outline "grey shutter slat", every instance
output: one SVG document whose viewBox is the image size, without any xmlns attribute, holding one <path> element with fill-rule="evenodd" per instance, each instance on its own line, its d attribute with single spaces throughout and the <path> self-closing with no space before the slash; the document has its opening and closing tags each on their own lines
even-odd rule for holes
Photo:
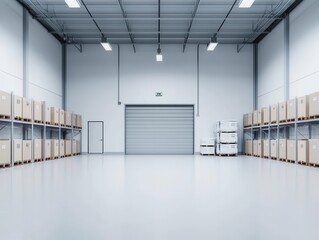
<svg viewBox="0 0 319 240">
<path fill-rule="evenodd" d="M 194 154 L 194 106 L 131 106 L 127 105 L 125 111 L 125 123 L 126 133 L 125 138 L 126 154 Z"/>
</svg>

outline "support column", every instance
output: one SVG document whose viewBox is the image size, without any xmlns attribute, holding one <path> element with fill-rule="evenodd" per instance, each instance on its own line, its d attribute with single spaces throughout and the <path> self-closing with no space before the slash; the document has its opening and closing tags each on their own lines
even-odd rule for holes
<svg viewBox="0 0 319 240">
<path fill-rule="evenodd" d="M 62 108 L 65 109 L 66 109 L 67 103 L 66 99 L 67 95 L 66 90 L 66 86 L 67 80 L 66 82 L 67 74 L 67 44 L 62 44 Z"/>
<path fill-rule="evenodd" d="M 29 16 L 28 12 L 24 7 L 23 9 L 23 97 L 29 97 Z"/>
<path fill-rule="evenodd" d="M 290 98 L 290 75 L 290 41 L 289 37 L 290 33 L 290 23 L 289 16 L 288 14 L 285 18 L 284 23 L 285 23 L 284 30 L 284 36 L 285 54 L 285 72 L 284 95 L 286 100 L 289 100 Z"/>
<path fill-rule="evenodd" d="M 258 44 L 255 43 L 253 46 L 253 109 L 256 110 L 258 109 Z"/>
</svg>

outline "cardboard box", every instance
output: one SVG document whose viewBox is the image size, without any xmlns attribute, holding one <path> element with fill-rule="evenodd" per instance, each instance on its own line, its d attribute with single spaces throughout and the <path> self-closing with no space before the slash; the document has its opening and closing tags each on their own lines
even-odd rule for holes
<svg viewBox="0 0 319 240">
<path fill-rule="evenodd" d="M 258 124 L 258 111 L 257 110 L 253 112 L 253 126 L 259 125 Z"/>
<path fill-rule="evenodd" d="M 62 139 L 61 138 L 60 145 L 60 157 L 64 157 L 65 155 L 65 141 Z"/>
<path fill-rule="evenodd" d="M 248 116 L 249 115 L 245 114 L 243 116 L 243 126 L 246 127 L 247 127 L 247 122 Z"/>
<path fill-rule="evenodd" d="M 65 124 L 65 114 L 64 110 L 60 109 L 60 116 L 59 120 L 61 121 L 58 123 L 62 126 L 66 125 Z"/>
<path fill-rule="evenodd" d="M 268 124 L 270 121 L 270 109 L 268 108 L 263 108 L 262 110 L 263 120 L 263 124 Z"/>
<path fill-rule="evenodd" d="M 64 114 L 65 116 L 65 125 L 69 127 L 73 126 L 72 125 L 72 113 L 67 111 L 66 110 Z"/>
<path fill-rule="evenodd" d="M 268 158 L 269 156 L 269 141 L 267 138 L 266 140 L 262 140 L 263 142 L 263 157 Z"/>
<path fill-rule="evenodd" d="M 55 107 L 51 107 L 51 124 L 55 125 L 59 125 L 60 110 L 59 109 Z"/>
<path fill-rule="evenodd" d="M 258 140 L 253 140 L 253 156 L 258 156 Z"/>
<path fill-rule="evenodd" d="M 10 140 L 0 140 L 0 165 L 12 164 L 11 163 L 11 147 Z M 0 97 L 1 99 L 1 95 Z"/>
<path fill-rule="evenodd" d="M 23 145 L 22 149 L 23 149 L 22 157 L 23 161 L 31 161 L 32 159 L 32 141 L 30 140 L 23 140 Z"/>
<path fill-rule="evenodd" d="M 45 110 L 45 121 L 47 124 L 51 124 L 51 108 L 50 107 L 46 107 Z"/>
<path fill-rule="evenodd" d="M 51 155 L 52 149 L 51 142 L 53 141 L 49 140 L 46 140 L 44 141 L 45 145 L 45 159 L 51 159 Z"/>
<path fill-rule="evenodd" d="M 307 96 L 302 96 L 304 97 L 300 97 L 297 99 L 298 105 L 298 113 L 297 115 L 298 119 L 305 119 L 309 117 L 309 97 Z"/>
<path fill-rule="evenodd" d="M 308 140 L 298 140 L 298 162 L 303 162 L 308 163 L 309 161 L 309 155 Z"/>
<path fill-rule="evenodd" d="M 77 144 L 76 140 L 72 140 L 72 154 L 75 155 L 77 154 Z"/>
<path fill-rule="evenodd" d="M 65 140 L 65 155 L 67 156 L 72 155 L 71 147 L 72 143 L 71 140 Z"/>
<path fill-rule="evenodd" d="M 292 100 L 287 101 L 287 120 L 295 120 L 296 118 L 296 99 L 292 99 Z"/>
<path fill-rule="evenodd" d="M 279 121 L 282 122 L 287 120 L 287 102 L 283 102 L 279 103 Z"/>
<path fill-rule="evenodd" d="M 80 141 L 77 141 L 76 145 L 77 143 L 77 153 L 80 154 L 81 152 L 81 146 Z M 236 145 L 237 147 L 237 144 L 228 144 L 231 145 Z M 233 148 L 234 147 L 230 146 L 229 149 Z"/>
<path fill-rule="evenodd" d="M 218 121 L 216 124 L 216 131 L 219 132 L 237 132 L 238 130 L 238 126 L 237 122 L 233 121 Z M 77 127 L 82 127 L 82 117 L 79 115 L 77 115 Z"/>
<path fill-rule="evenodd" d="M 32 107 L 31 103 L 32 104 L 30 99 L 24 98 L 23 99 L 23 106 L 22 113 L 23 111 L 22 115 L 23 119 L 31 120 L 32 118 Z"/>
<path fill-rule="evenodd" d="M 77 115 L 77 126 L 78 128 L 82 128 L 82 115 Z M 231 128 L 231 126 L 235 126 L 233 125 L 236 124 L 236 132 L 237 130 L 237 122 L 229 122 Z"/>
<path fill-rule="evenodd" d="M 35 122 L 42 122 L 42 103 L 38 101 L 34 101 L 33 103 L 34 117 L 35 118 L 33 118 Z"/>
<path fill-rule="evenodd" d="M 280 139 L 279 142 L 279 159 L 284 160 L 288 159 L 287 158 L 287 140 L 285 139 Z"/>
<path fill-rule="evenodd" d="M 59 140 L 52 139 L 51 142 L 51 159 L 54 159 L 59 157 Z"/>
<path fill-rule="evenodd" d="M 275 104 L 271 106 L 271 115 L 270 113 L 271 117 L 271 123 L 278 123 L 278 104 Z"/>
<path fill-rule="evenodd" d="M 222 132 L 217 135 L 217 142 L 220 143 L 237 143 L 238 141 L 238 134 L 236 133 L 226 133 Z"/>
<path fill-rule="evenodd" d="M 296 161 L 296 141 L 294 140 L 287 140 L 287 160 L 294 161 Z"/>
<path fill-rule="evenodd" d="M 258 140 L 258 155 L 259 157 L 263 156 L 263 141 L 262 140 Z"/>
<path fill-rule="evenodd" d="M 13 116 L 14 118 L 18 118 L 22 119 L 22 104 L 23 98 L 18 96 L 14 96 L 13 111 Z"/>
<path fill-rule="evenodd" d="M 1 91 L 0 92 L 0 115 L 3 116 L 10 117 L 11 119 L 11 94 Z"/>
<path fill-rule="evenodd" d="M 319 115 L 319 92 L 315 92 L 317 93 L 314 93 L 310 95 L 309 96 L 309 117 L 318 117 Z"/>
<path fill-rule="evenodd" d="M 215 155 L 215 147 L 213 146 L 201 146 L 200 149 L 200 154 L 203 155 Z"/>
<path fill-rule="evenodd" d="M 247 120 L 247 122 L 248 126 L 252 126 L 253 122 L 253 113 L 248 113 Z"/>
<path fill-rule="evenodd" d="M 72 119 L 72 127 L 77 127 L 77 115 L 73 113 L 71 117 Z"/>
<path fill-rule="evenodd" d="M 34 145 L 34 160 L 42 160 L 42 144 L 43 140 L 41 139 L 35 139 L 34 142 L 33 147 Z"/>
<path fill-rule="evenodd" d="M 262 109 L 259 109 L 258 112 L 258 120 L 257 121 L 258 125 L 262 125 L 263 123 L 263 114 Z"/>
<path fill-rule="evenodd" d="M 219 154 L 237 154 L 238 152 L 238 145 L 236 144 L 218 144 L 217 146 L 216 153 Z M 78 148 L 79 148 L 80 148 L 80 144 L 79 140 L 77 144 Z M 80 149 L 78 149 L 78 151 L 76 152 L 80 153 Z"/>
<path fill-rule="evenodd" d="M 13 161 L 14 163 L 21 162 L 22 160 L 22 140 L 18 139 L 14 139 L 13 142 L 13 151 L 14 157 Z"/>
<path fill-rule="evenodd" d="M 277 150 L 278 140 L 271 140 L 271 158 L 278 158 L 278 154 Z"/>
<path fill-rule="evenodd" d="M 314 164 L 319 164 L 319 139 L 310 139 L 309 142 L 309 163 Z"/>
</svg>

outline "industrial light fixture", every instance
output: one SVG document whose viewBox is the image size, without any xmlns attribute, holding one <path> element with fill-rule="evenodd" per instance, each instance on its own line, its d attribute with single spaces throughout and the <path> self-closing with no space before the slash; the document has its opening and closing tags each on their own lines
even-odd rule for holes
<svg viewBox="0 0 319 240">
<path fill-rule="evenodd" d="M 65 0 L 66 4 L 70 7 L 68 8 L 80 8 L 80 4 L 78 0 Z"/>
<path fill-rule="evenodd" d="M 213 37 L 212 37 L 210 42 L 207 47 L 207 51 L 214 51 L 218 44 L 217 37 L 217 36 L 215 33 Z"/>
<path fill-rule="evenodd" d="M 106 51 L 112 51 L 112 47 L 110 43 L 107 41 L 106 37 L 102 36 L 101 40 L 101 44 L 105 50 Z"/>
<path fill-rule="evenodd" d="M 163 60 L 163 56 L 160 48 L 157 49 L 156 60 L 158 62 L 162 62 Z"/>
<path fill-rule="evenodd" d="M 239 4 L 239 8 L 250 8 L 253 4 L 255 1 L 256 0 L 241 0 Z"/>
</svg>

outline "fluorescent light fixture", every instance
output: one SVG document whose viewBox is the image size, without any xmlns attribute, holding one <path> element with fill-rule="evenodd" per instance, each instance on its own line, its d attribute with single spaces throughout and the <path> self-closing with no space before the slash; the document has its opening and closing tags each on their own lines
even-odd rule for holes
<svg viewBox="0 0 319 240">
<path fill-rule="evenodd" d="M 161 50 L 162 49 L 158 48 L 156 56 L 156 61 L 158 62 L 162 62 L 163 60 L 163 56 L 161 52 Z"/>
<path fill-rule="evenodd" d="M 70 7 L 68 8 L 80 8 L 80 4 L 78 0 L 65 0 L 66 4 Z"/>
<path fill-rule="evenodd" d="M 101 42 L 101 44 L 105 50 L 106 51 L 112 51 L 112 47 L 110 43 L 109 43 L 105 37 L 102 37 Z"/>
<path fill-rule="evenodd" d="M 217 37 L 215 33 L 214 37 L 212 37 L 211 41 L 208 45 L 207 47 L 207 51 L 214 51 L 218 44 Z"/>
<path fill-rule="evenodd" d="M 256 0 L 241 0 L 239 4 L 239 8 L 250 8 L 253 4 L 255 1 Z"/>
</svg>

